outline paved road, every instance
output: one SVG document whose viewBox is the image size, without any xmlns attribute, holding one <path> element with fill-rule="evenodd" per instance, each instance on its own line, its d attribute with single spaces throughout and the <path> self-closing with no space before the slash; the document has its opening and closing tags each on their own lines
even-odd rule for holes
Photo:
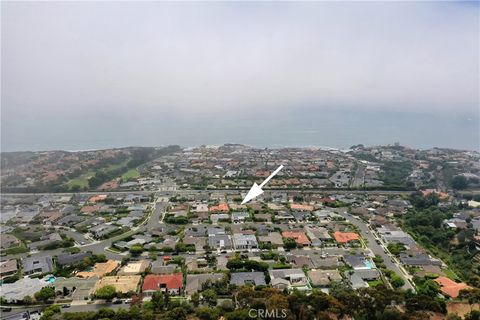
<svg viewBox="0 0 480 320">
<path fill-rule="evenodd" d="M 75 242 L 79 245 L 83 245 L 92 243 L 92 241 L 91 240 L 86 238 L 85 235 L 82 234 L 71 229 L 66 229 L 63 227 L 60 231 L 59 229 L 60 232 L 65 234 L 69 237 L 73 238 Z"/>
<path fill-rule="evenodd" d="M 3 311 L 1 313 L 1 319 L 22 319 L 24 318 L 20 317 L 28 312 L 31 313 L 35 313 L 38 315 L 43 308 L 41 307 L 25 307 L 23 306 L 18 308 L 14 307 L 13 307 L 11 311 L 7 312 Z"/>
<path fill-rule="evenodd" d="M 141 225 L 133 228 L 129 231 L 120 235 L 104 240 L 91 244 L 80 246 L 83 251 L 90 251 L 95 254 L 105 254 L 107 258 L 118 260 L 122 260 L 124 256 L 110 251 L 106 251 L 112 244 L 114 242 L 139 232 L 143 232 L 147 230 L 151 230 L 159 227 L 161 223 L 160 220 L 167 206 L 167 203 L 156 203 L 153 211 Z M 63 253 L 65 249 L 63 248 L 52 250 L 42 251 L 31 254 L 32 257 L 55 256 Z M 28 256 L 28 253 L 22 253 L 24 254 L 9 255 L 2 257 L 2 261 L 13 259 L 24 258 Z"/>
<path fill-rule="evenodd" d="M 152 213 L 151 216 L 146 225 L 146 228 L 148 231 L 153 230 L 159 227 L 160 227 L 161 224 L 163 220 L 164 213 L 168 205 L 168 202 L 156 202 L 155 207 L 155 208 Z"/>
<path fill-rule="evenodd" d="M 96 311 L 102 308 L 119 309 L 121 308 L 128 309 L 130 308 L 130 305 L 125 303 L 119 304 L 107 303 L 83 304 L 73 305 L 67 308 L 61 308 L 61 313 L 79 312 Z M 21 306 L 23 307 L 13 307 L 11 311 L 7 312 L 1 311 L 1 319 L 7 319 L 11 318 L 16 319 L 22 318 L 19 316 L 27 312 L 32 313 L 39 313 L 45 307 L 32 306 L 34 307 L 27 307 Z"/>
<path fill-rule="evenodd" d="M 392 257 L 387 253 L 385 251 L 381 245 L 376 242 L 376 238 L 372 235 L 371 231 L 363 220 L 354 218 L 354 216 L 344 213 L 346 208 L 337 208 L 336 211 L 359 229 L 363 238 L 368 240 L 368 246 L 374 254 L 382 257 L 387 268 L 393 271 L 401 277 L 402 277 L 406 284 L 401 288 L 415 290 L 414 288 L 408 280 L 409 276 L 401 269 L 399 265 L 392 261 Z"/>
<path fill-rule="evenodd" d="M 328 193 L 347 194 L 389 194 L 394 195 L 409 194 L 414 191 L 384 190 L 365 190 L 325 188 L 308 189 L 296 188 L 287 189 L 283 188 L 268 188 L 268 187 L 263 190 L 306 193 L 317 193 L 324 194 Z M 148 195 L 154 193 L 159 190 L 152 190 L 148 191 L 142 190 L 131 190 L 127 191 L 108 191 L 74 192 L 52 193 L 0 193 L 3 195 L 12 195 L 16 196 L 29 195 L 37 195 L 41 196 L 46 195 L 67 195 L 82 194 L 86 195 L 111 194 L 113 195 L 118 194 L 133 194 L 131 193 Z M 247 191 L 250 189 L 248 188 L 224 189 L 220 188 L 200 190 L 194 189 L 178 189 L 175 187 L 168 187 L 162 186 L 160 191 L 171 193 L 176 192 L 180 194 L 184 194 L 186 193 L 191 194 L 205 192 L 224 192 L 228 194 L 234 194 L 240 191 Z"/>
<path fill-rule="evenodd" d="M 82 312 L 93 311 L 97 311 L 102 308 L 117 309 L 123 308 L 124 309 L 128 309 L 130 308 L 130 304 L 115 304 L 111 303 L 107 304 L 99 304 L 95 303 L 97 304 L 90 304 L 72 305 L 68 308 L 62 308 L 61 311 L 63 313 Z"/>
<path fill-rule="evenodd" d="M 356 173 L 352 182 L 351 188 L 360 188 L 364 185 L 365 171 L 365 165 L 361 164 L 358 164 L 358 169 L 357 167 Z"/>
</svg>

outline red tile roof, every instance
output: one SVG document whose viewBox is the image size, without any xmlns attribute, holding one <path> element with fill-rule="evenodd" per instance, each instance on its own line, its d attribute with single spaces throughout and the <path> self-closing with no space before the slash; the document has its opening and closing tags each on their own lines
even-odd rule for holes
<svg viewBox="0 0 480 320">
<path fill-rule="evenodd" d="M 335 203 L 336 201 L 336 200 L 329 197 L 324 197 L 320 199 L 319 202 L 324 203 Z"/>
<path fill-rule="evenodd" d="M 303 232 L 287 231 L 283 231 L 282 234 L 283 237 L 293 239 L 295 240 L 297 244 L 305 245 L 309 245 L 310 243 L 310 241 L 307 236 Z"/>
<path fill-rule="evenodd" d="M 95 195 L 97 196 L 92 196 L 89 200 L 89 202 L 95 202 L 93 203 L 105 200 L 107 197 L 107 195 Z"/>
<path fill-rule="evenodd" d="M 229 208 L 227 204 L 223 203 L 222 203 L 217 206 L 211 206 L 209 209 L 210 212 L 218 211 L 229 212 Z"/>
<path fill-rule="evenodd" d="M 425 197 L 431 194 L 435 194 L 438 195 L 439 198 L 443 200 L 449 198 L 449 194 L 438 190 L 432 189 L 424 189 L 426 190 L 421 190 L 422 193 Z"/>
<path fill-rule="evenodd" d="M 302 204 L 298 204 L 292 203 L 291 205 L 291 209 L 294 210 L 309 211 L 313 211 L 314 209 L 315 208 L 311 205 Z"/>
<path fill-rule="evenodd" d="M 441 286 L 441 291 L 446 295 L 451 296 L 449 297 L 454 298 L 458 297 L 460 291 L 464 289 L 471 289 L 471 287 L 464 283 L 458 283 L 448 278 L 444 277 L 438 277 L 438 278 L 434 280 Z"/>
<path fill-rule="evenodd" d="M 337 231 L 333 233 L 335 240 L 339 243 L 346 243 L 352 241 L 359 240 L 359 237 L 357 233 L 351 232 L 343 232 Z"/>
<path fill-rule="evenodd" d="M 183 277 L 182 273 L 175 273 L 177 274 L 163 275 L 156 275 L 150 274 L 145 277 L 144 282 L 142 287 L 142 291 L 155 291 L 160 290 L 161 285 L 164 285 L 168 289 L 181 289 L 183 286 Z"/>
<path fill-rule="evenodd" d="M 80 211 L 84 213 L 92 213 L 98 211 L 100 208 L 100 206 L 96 205 L 92 205 L 94 206 L 86 206 L 82 207 Z"/>
</svg>

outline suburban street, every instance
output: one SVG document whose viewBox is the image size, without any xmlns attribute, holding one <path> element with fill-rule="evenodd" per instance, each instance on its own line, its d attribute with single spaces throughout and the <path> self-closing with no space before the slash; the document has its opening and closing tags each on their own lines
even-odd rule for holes
<svg viewBox="0 0 480 320">
<path fill-rule="evenodd" d="M 80 246 L 83 251 L 90 251 L 95 254 L 105 254 L 107 258 L 112 259 L 121 260 L 124 256 L 120 254 L 107 250 L 112 244 L 112 243 L 136 233 L 154 229 L 159 227 L 161 223 L 160 221 L 163 217 L 163 213 L 167 207 L 167 203 L 156 203 L 152 213 L 149 215 L 143 223 L 120 235 L 111 238 L 85 245 Z M 55 256 L 63 253 L 66 248 L 60 248 L 58 249 L 42 251 L 30 254 L 26 253 L 3 256 L 1 260 L 15 259 L 24 258 L 28 256 L 34 257 Z"/>
<path fill-rule="evenodd" d="M 365 165 L 361 164 L 358 164 L 358 168 L 357 169 L 353 180 L 351 185 L 353 189 L 354 188 L 360 188 L 362 187 L 364 183 L 365 173 Z"/>
<path fill-rule="evenodd" d="M 402 277 L 405 282 L 405 284 L 402 288 L 406 290 L 408 289 L 415 290 L 408 278 L 408 277 L 397 263 L 393 261 L 391 256 L 386 252 L 382 246 L 377 243 L 376 239 L 367 225 L 363 220 L 354 218 L 355 217 L 345 212 L 345 208 L 337 208 L 336 210 L 338 214 L 345 218 L 359 229 L 363 238 L 367 240 L 369 249 L 371 249 L 374 254 L 382 257 L 387 268 L 393 271 L 401 277 Z"/>
<path fill-rule="evenodd" d="M 238 191 L 244 192 L 249 190 L 249 188 L 241 188 L 229 189 L 217 188 L 211 189 L 207 188 L 202 190 L 194 189 L 180 189 L 172 187 L 162 186 L 157 190 L 136 190 L 114 191 L 79 192 L 42 193 L 13 193 L 5 192 L 4 195 L 22 196 L 33 195 L 45 195 L 50 196 L 54 195 L 61 196 L 65 196 L 77 194 L 87 195 L 110 194 L 116 195 L 114 194 L 122 195 L 135 193 L 141 195 L 148 195 L 157 191 L 169 193 L 177 192 L 179 195 L 188 194 L 199 194 L 206 191 L 221 191 L 227 194 L 234 194 L 240 192 Z M 375 194 L 396 195 L 409 194 L 413 191 L 409 190 L 402 191 L 396 190 L 355 190 L 332 188 L 313 188 L 309 189 L 297 188 L 273 188 L 265 187 L 264 190 L 281 191 L 308 193 L 324 193 L 326 194 L 334 192 L 337 194 Z"/>
<path fill-rule="evenodd" d="M 62 308 L 60 309 L 62 313 L 71 312 L 80 312 L 97 311 L 103 308 L 107 308 L 116 310 L 121 308 L 125 309 L 129 309 L 130 305 L 124 303 L 120 304 L 106 303 L 98 303 L 94 301 L 94 303 L 87 303 L 83 301 L 81 304 L 72 304 L 67 308 Z M 2 311 L 1 316 L 2 319 L 22 319 L 20 316 L 28 312 L 30 313 L 32 317 L 44 308 L 43 306 L 37 306 L 27 307 L 21 306 L 23 307 L 12 307 L 12 311 Z"/>
</svg>

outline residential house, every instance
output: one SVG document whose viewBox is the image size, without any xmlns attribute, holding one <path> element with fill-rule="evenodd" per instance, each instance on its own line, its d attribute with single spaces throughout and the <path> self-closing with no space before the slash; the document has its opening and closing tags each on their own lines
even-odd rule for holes
<svg viewBox="0 0 480 320">
<path fill-rule="evenodd" d="M 294 266 L 300 268 L 306 267 L 310 268 L 314 268 L 314 265 L 312 261 L 309 256 L 305 255 L 306 256 L 294 255 L 287 255 L 286 257 L 286 261 L 290 263 L 293 263 Z"/>
<path fill-rule="evenodd" d="M 230 221 L 230 215 L 226 213 L 220 213 L 216 214 L 212 214 L 210 215 L 210 219 L 212 222 L 212 223 L 216 224 L 219 222 L 225 222 Z"/>
<path fill-rule="evenodd" d="M 264 243 L 271 244 L 274 248 L 283 247 L 284 243 L 283 244 L 283 239 L 280 233 L 276 232 L 271 232 L 266 236 L 259 236 L 259 239 L 260 243 Z"/>
<path fill-rule="evenodd" d="M 414 256 L 409 256 L 409 255 L 405 253 L 401 253 L 400 256 L 400 260 L 404 265 L 413 266 L 424 266 L 429 265 L 442 266 L 442 262 L 440 260 L 431 258 L 428 254 L 418 254 Z"/>
<path fill-rule="evenodd" d="M 290 206 L 290 207 L 292 210 L 305 211 L 313 211 L 314 209 L 315 208 L 311 205 L 304 204 L 300 204 L 292 203 Z"/>
<path fill-rule="evenodd" d="M 251 285 L 255 286 L 266 285 L 264 273 L 262 272 L 237 272 L 231 274 L 230 284 L 233 284 L 239 286 Z"/>
<path fill-rule="evenodd" d="M 164 265 L 164 262 L 160 260 L 155 260 L 157 261 L 152 262 L 151 267 L 151 273 L 156 274 L 171 274 L 176 272 L 177 267 L 178 266 L 174 264 Z"/>
<path fill-rule="evenodd" d="M 102 263 L 96 263 L 91 271 L 84 271 L 77 273 L 77 277 L 85 278 L 96 277 L 103 277 L 103 276 L 112 272 L 116 270 L 120 264 L 119 261 L 113 260 L 107 260 L 106 262 Z"/>
<path fill-rule="evenodd" d="M 63 240 L 59 233 L 52 233 L 42 237 L 40 241 L 33 242 L 28 244 L 29 249 L 31 250 L 35 250 L 40 249 L 50 244 L 54 243 L 58 241 L 62 241 Z"/>
<path fill-rule="evenodd" d="M 57 297 L 63 297 L 64 299 L 81 300 L 85 300 L 89 299 L 94 292 L 94 287 L 98 281 L 98 277 L 84 278 L 80 278 L 76 277 L 66 278 L 61 277 L 56 279 L 53 285 L 56 292 Z"/>
<path fill-rule="evenodd" d="M 150 274 L 145 277 L 142 289 L 143 294 L 147 296 L 151 296 L 156 291 L 168 291 L 172 295 L 176 295 L 180 294 L 183 288 L 183 277 L 182 273 L 175 273 L 177 274 L 161 275 L 156 275 Z"/>
<path fill-rule="evenodd" d="M 118 275 L 137 275 L 142 273 L 146 271 L 146 269 L 150 267 L 150 262 L 146 260 L 142 260 L 138 261 L 133 261 L 128 263 L 119 270 Z"/>
<path fill-rule="evenodd" d="M 360 238 L 358 234 L 354 232 L 347 232 L 336 231 L 333 235 L 336 242 L 340 244 L 346 244 L 352 242 L 359 241 Z"/>
<path fill-rule="evenodd" d="M 24 277 L 13 283 L 2 284 L 1 289 L 1 295 L 4 300 L 9 303 L 21 302 L 26 296 L 33 297 L 35 293 L 41 290 L 41 289 L 50 285 L 48 282 L 42 279 L 36 278 L 33 279 L 28 277 Z"/>
<path fill-rule="evenodd" d="M 454 299 L 457 298 L 461 290 L 467 290 L 472 288 L 466 284 L 462 282 L 458 283 L 446 277 L 439 277 L 434 280 L 440 285 L 440 289 L 442 293 L 443 294 Z"/>
<path fill-rule="evenodd" d="M 72 265 L 76 264 L 83 261 L 86 258 L 91 256 L 91 252 L 78 252 L 80 253 L 69 254 L 71 253 L 60 254 L 57 258 L 57 265 L 61 266 Z"/>
<path fill-rule="evenodd" d="M 313 287 L 329 287 L 330 283 L 333 282 L 339 282 L 342 280 L 342 276 L 340 274 L 337 270 L 309 270 L 308 272 L 308 276 Z"/>
<path fill-rule="evenodd" d="M 23 273 L 29 275 L 29 274 L 42 273 L 49 273 L 53 271 L 53 262 L 51 257 L 49 256 L 46 256 L 42 257 L 35 257 L 25 258 L 22 260 L 23 268 Z"/>
<path fill-rule="evenodd" d="M 249 214 L 246 212 L 233 212 L 231 218 L 232 223 L 236 223 L 235 224 L 239 223 L 243 223 L 249 218 Z"/>
<path fill-rule="evenodd" d="M 116 292 L 123 293 L 127 293 L 131 292 L 135 293 L 138 291 L 138 287 L 141 280 L 141 275 L 123 275 L 121 276 L 104 276 L 96 283 L 94 288 L 94 292 L 106 286 L 110 286 L 114 287 Z"/>
<path fill-rule="evenodd" d="M 323 255 L 319 256 L 312 255 L 310 258 L 314 264 L 314 268 L 321 269 L 334 269 L 338 267 L 339 265 L 338 257 L 334 256 L 329 256 Z"/>
<path fill-rule="evenodd" d="M 99 239 L 108 235 L 119 229 L 119 227 L 111 224 L 100 224 L 100 225 L 90 228 L 89 232 L 90 231 L 97 239 Z"/>
<path fill-rule="evenodd" d="M 188 274 L 186 277 L 186 281 L 185 294 L 189 296 L 201 290 L 203 285 L 207 283 L 208 282 L 214 282 L 221 281 L 225 276 L 224 274 L 220 273 L 214 273 L 212 274 Z"/>
<path fill-rule="evenodd" d="M 293 217 L 294 217 L 297 222 L 304 222 L 308 221 L 311 217 L 311 213 L 309 212 L 302 211 L 298 211 L 296 212 L 292 212 Z"/>
<path fill-rule="evenodd" d="M 283 231 L 282 234 L 283 237 L 287 238 L 294 239 L 297 244 L 302 246 L 306 246 L 310 245 L 310 241 L 304 232 L 296 231 Z"/>
<path fill-rule="evenodd" d="M 204 247 L 206 246 L 207 242 L 207 238 L 203 236 L 185 236 L 183 240 L 183 243 L 187 245 L 195 245 L 195 249 L 197 253 L 205 252 L 204 251 Z"/>
<path fill-rule="evenodd" d="M 14 236 L 9 234 L 5 234 L 3 233 L 1 234 L 0 235 L 0 248 L 2 249 L 6 249 L 11 247 L 20 245 L 21 241 Z"/>
<path fill-rule="evenodd" d="M 208 246 L 212 249 L 224 250 L 228 250 L 232 249 L 232 244 L 230 236 L 225 234 L 215 234 L 213 235 L 209 235 L 208 240 Z"/>
<path fill-rule="evenodd" d="M 6 277 L 11 276 L 17 273 L 18 271 L 17 260 L 15 259 L 10 259 L 12 260 L 1 261 L 0 264 L 0 279 L 2 279 Z"/>
<path fill-rule="evenodd" d="M 213 206 L 209 207 L 209 211 L 212 212 L 229 212 L 229 206 L 227 204 L 223 203 L 220 204 L 215 206 Z"/>
<path fill-rule="evenodd" d="M 254 234 L 246 234 L 236 233 L 234 234 L 233 235 L 233 244 L 235 249 L 238 250 L 247 250 L 255 248 L 258 248 L 258 243 Z"/>
<path fill-rule="evenodd" d="M 269 270 L 269 274 L 271 279 L 271 284 L 273 287 L 281 290 L 286 288 L 290 290 L 295 288 L 300 291 L 307 291 L 311 289 L 309 285 L 308 279 L 302 269 L 295 268 L 297 269 L 285 269 Z"/>
<path fill-rule="evenodd" d="M 374 263 L 366 258 L 365 256 L 361 255 L 347 255 L 343 256 L 343 259 L 347 265 L 351 266 L 351 267 L 356 270 L 367 269 L 371 269 L 375 267 Z"/>
</svg>

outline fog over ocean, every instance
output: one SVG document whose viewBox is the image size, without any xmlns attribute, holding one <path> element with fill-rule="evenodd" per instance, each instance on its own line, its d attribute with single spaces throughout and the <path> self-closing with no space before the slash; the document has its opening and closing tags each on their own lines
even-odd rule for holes
<svg viewBox="0 0 480 320">
<path fill-rule="evenodd" d="M 83 150 L 130 146 L 157 146 L 171 144 L 194 146 L 207 144 L 239 143 L 261 147 L 302 146 L 320 146 L 344 149 L 356 144 L 383 145 L 397 143 L 416 148 L 444 147 L 473 150 L 480 150 L 480 56 L 479 1 L 292 2 L 228 2 L 40 1 L 3 1 L 1 16 L 1 150 Z"/>
<path fill-rule="evenodd" d="M 184 117 L 162 113 L 142 115 L 133 113 L 127 116 L 98 113 L 93 115 L 80 115 L 82 121 L 78 121 L 79 117 L 75 116 L 58 121 L 55 117 L 25 117 L 14 121 L 16 127 L 11 127 L 8 121 L 2 123 L 2 151 L 75 150 L 84 150 L 131 146 L 156 146 L 172 144 L 190 146 L 237 143 L 260 147 L 305 146 L 318 146 L 345 149 L 355 144 L 376 145 L 392 144 L 397 141 L 406 146 L 423 149 L 435 147 L 443 147 L 480 151 L 479 116 L 470 117 L 445 114 L 433 115 L 396 112 L 329 110 L 317 110 L 313 108 L 300 108 L 293 112 L 288 112 L 270 117 L 268 113 L 262 113 L 246 115 L 200 115 Z"/>
</svg>

